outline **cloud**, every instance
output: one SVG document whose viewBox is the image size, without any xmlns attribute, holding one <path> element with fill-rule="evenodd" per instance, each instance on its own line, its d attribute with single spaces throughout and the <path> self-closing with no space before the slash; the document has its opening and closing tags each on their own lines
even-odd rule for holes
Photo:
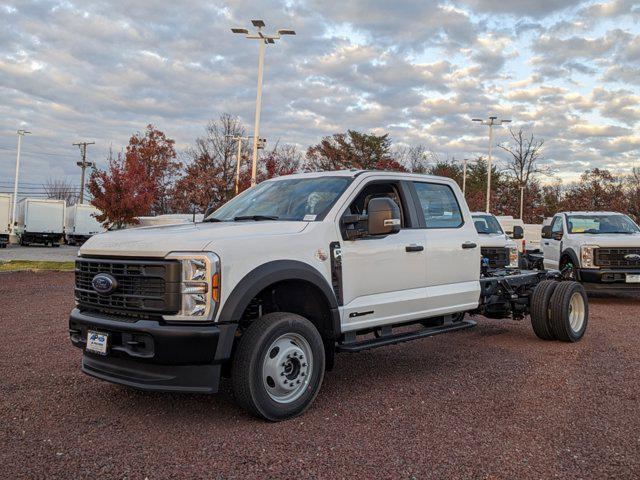
<svg viewBox="0 0 640 480">
<path fill-rule="evenodd" d="M 131 134 L 153 123 L 184 148 L 200 135 L 208 120 L 224 112 L 236 115 L 250 130 L 255 104 L 258 43 L 230 33 L 231 26 L 250 26 L 247 11 L 266 21 L 268 31 L 286 27 L 295 29 L 298 35 L 283 39 L 266 51 L 261 132 L 273 144 L 277 141 L 297 144 L 303 149 L 327 135 L 350 128 L 389 133 L 396 143 L 423 144 L 445 158 L 486 153 L 487 129 L 472 123 L 471 118 L 496 114 L 545 138 L 545 161 L 566 178 L 573 178 L 585 168 L 627 161 L 639 151 L 634 129 L 640 117 L 640 37 L 637 2 L 626 0 L 591 2 L 543 0 L 539 2 L 483 0 L 426 2 L 422 0 L 329 2 L 311 0 L 210 2 L 205 0 L 137 2 L 121 0 L 102 1 L 12 0 L 0 8 L 0 111 L 0 188 L 13 177 L 16 128 L 25 127 L 34 132 L 24 141 L 22 182 L 44 182 L 48 177 L 78 179 L 76 140 L 96 140 L 89 153 L 101 166 L 108 148 L 122 149 Z M 496 130 L 496 142 L 507 141 L 505 128 Z"/>
</svg>

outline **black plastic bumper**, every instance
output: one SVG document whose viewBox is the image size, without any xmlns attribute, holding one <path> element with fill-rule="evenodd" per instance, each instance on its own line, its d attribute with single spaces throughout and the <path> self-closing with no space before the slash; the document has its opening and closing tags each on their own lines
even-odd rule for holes
<svg viewBox="0 0 640 480">
<path fill-rule="evenodd" d="M 579 280 L 588 288 L 600 290 L 636 290 L 640 291 L 640 283 L 626 283 L 626 274 L 640 275 L 640 269 L 619 270 L 605 269 L 579 269 Z"/>
<path fill-rule="evenodd" d="M 236 328 L 236 324 L 202 325 L 168 325 L 152 320 L 129 321 L 102 317 L 97 314 L 84 313 L 74 308 L 69 319 L 69 331 L 72 344 L 85 350 L 88 329 L 109 334 L 108 353 L 104 356 L 84 351 L 82 366 L 83 372 L 101 379 L 145 390 L 162 391 L 178 391 L 212 393 L 217 393 L 222 365 L 230 358 Z"/>
</svg>

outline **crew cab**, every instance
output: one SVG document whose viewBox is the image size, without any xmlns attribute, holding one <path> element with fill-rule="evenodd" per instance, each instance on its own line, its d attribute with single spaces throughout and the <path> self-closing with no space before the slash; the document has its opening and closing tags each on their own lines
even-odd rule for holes
<svg viewBox="0 0 640 480">
<path fill-rule="evenodd" d="M 479 237 L 461 191 L 452 179 L 414 174 L 370 171 L 342 171 L 289 175 L 265 181 L 235 197 L 199 223 L 137 228 L 93 236 L 80 249 L 75 271 L 76 306 L 68 318 L 71 343 L 83 350 L 82 371 L 97 378 L 145 390 L 217 393 L 221 376 L 230 377 L 235 399 L 252 414 L 273 421 L 291 418 L 308 408 L 320 389 L 326 369 L 331 370 L 337 352 L 354 352 L 473 327 L 477 322 L 463 319 L 465 312 L 491 317 L 521 319 L 530 313 L 534 332 L 541 338 L 576 342 L 585 334 L 588 317 L 588 303 L 582 286 L 575 282 L 557 282 L 555 272 L 529 272 L 491 273 L 481 279 Z"/>
<path fill-rule="evenodd" d="M 594 289 L 640 289 L 640 227 L 626 215 L 615 212 L 596 212 L 564 212 L 556 214 L 549 225 L 544 226 L 542 231 L 544 260 L 544 268 L 560 269 L 566 278 L 579 281 Z"/>
<path fill-rule="evenodd" d="M 519 265 L 519 255 L 517 245 L 503 230 L 497 219 L 493 214 L 481 212 L 473 212 L 472 216 L 476 230 L 478 234 L 481 253 L 482 268 L 487 269 L 503 268 L 508 267 L 517 268 Z M 522 238 L 521 226 L 514 226 L 515 230 L 513 234 L 515 238 Z"/>
</svg>

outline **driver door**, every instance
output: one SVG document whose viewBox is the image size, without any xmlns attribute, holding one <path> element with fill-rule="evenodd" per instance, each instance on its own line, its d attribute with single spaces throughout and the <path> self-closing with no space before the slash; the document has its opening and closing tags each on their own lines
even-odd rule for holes
<svg viewBox="0 0 640 480">
<path fill-rule="evenodd" d="M 559 269 L 559 263 L 562 247 L 562 238 L 564 234 L 563 215 L 557 215 L 552 219 L 551 230 L 551 238 L 546 238 L 542 239 L 544 260 L 543 261 L 545 269 Z"/>
<path fill-rule="evenodd" d="M 405 182 L 370 180 L 360 188 L 338 220 L 344 215 L 367 214 L 367 203 L 373 198 L 385 197 L 390 198 L 399 205 L 401 212 L 401 227 L 398 233 L 378 236 L 366 236 L 352 240 L 347 240 L 341 227 L 342 240 L 340 246 L 342 281 L 342 331 L 349 331 L 395 323 L 421 317 L 427 306 L 426 285 L 426 236 L 423 230 L 412 228 L 417 222 L 413 204 L 407 201 L 410 193 Z"/>
</svg>

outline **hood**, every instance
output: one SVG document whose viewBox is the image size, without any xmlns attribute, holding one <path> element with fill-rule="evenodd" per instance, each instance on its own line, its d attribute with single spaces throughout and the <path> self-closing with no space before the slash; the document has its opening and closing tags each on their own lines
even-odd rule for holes
<svg viewBox="0 0 640 480">
<path fill-rule="evenodd" d="M 515 247 L 516 245 L 514 241 L 509 237 L 505 234 L 499 234 L 495 233 L 493 234 L 478 234 L 479 242 L 478 242 L 481 247 Z"/>
<path fill-rule="evenodd" d="M 634 234 L 572 234 L 572 242 L 577 241 L 581 245 L 596 245 L 602 247 L 619 247 L 640 248 L 640 233 Z"/>
<path fill-rule="evenodd" d="M 218 240 L 262 236 L 290 235 L 302 232 L 309 222 L 279 221 L 242 221 L 240 222 L 197 223 L 144 227 L 108 232 L 92 236 L 80 249 L 81 255 L 99 255 L 157 257 L 163 257 L 171 251 L 203 251 Z"/>
</svg>

